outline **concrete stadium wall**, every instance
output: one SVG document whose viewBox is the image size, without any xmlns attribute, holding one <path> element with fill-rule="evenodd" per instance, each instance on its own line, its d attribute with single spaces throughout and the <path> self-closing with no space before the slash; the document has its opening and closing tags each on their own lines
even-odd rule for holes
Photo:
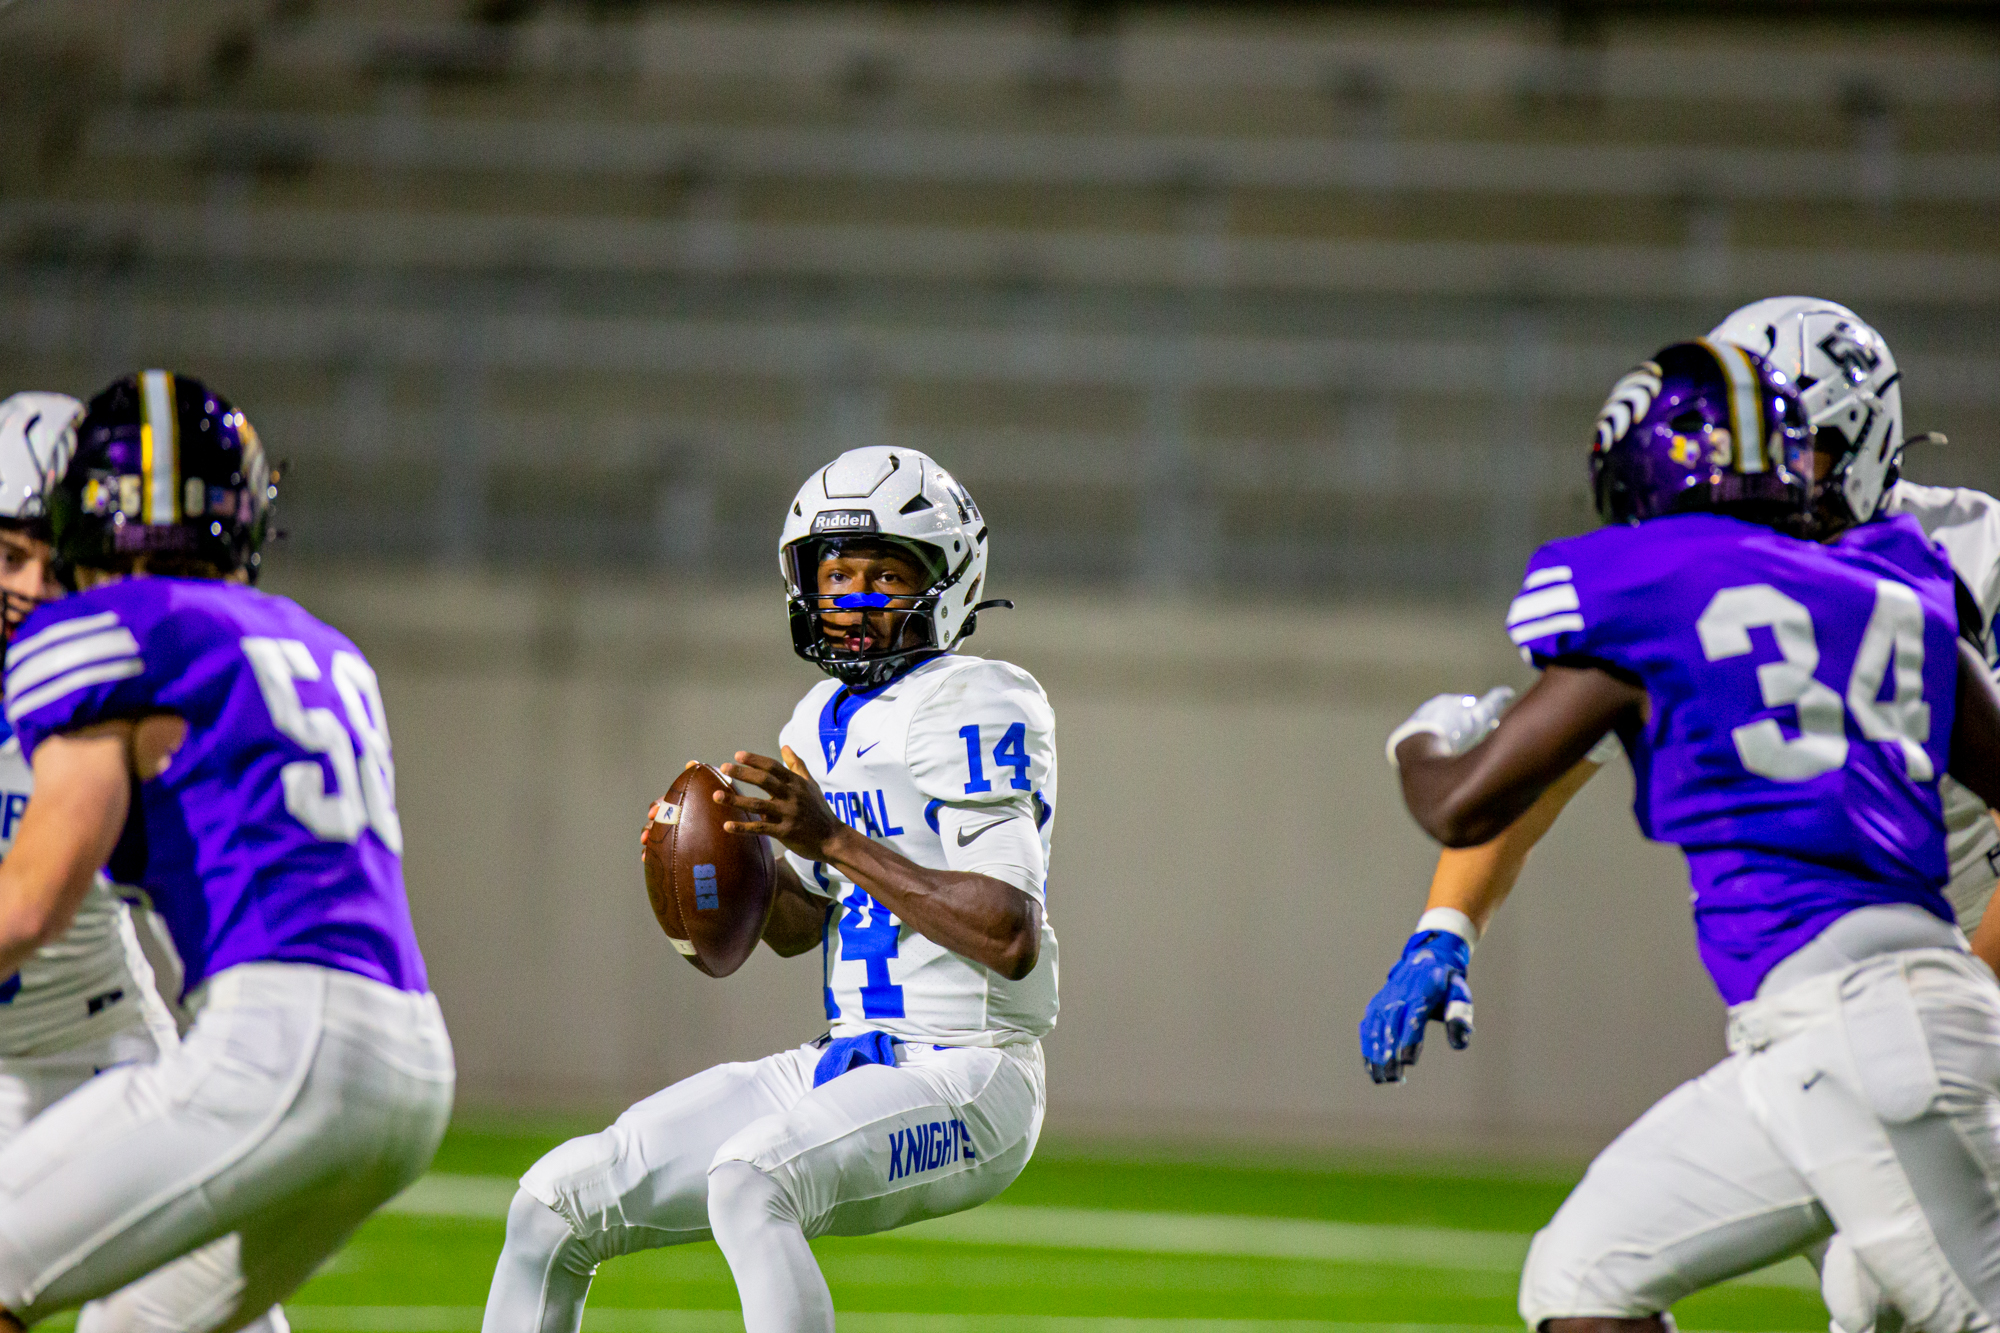
<svg viewBox="0 0 2000 1333">
<path fill-rule="evenodd" d="M 1381 738 L 1419 700 L 1440 689 L 1524 679 L 1492 607 L 1412 610 L 1165 603 L 1012 589 L 1022 609 L 988 616 L 976 645 L 1034 671 L 1056 705 L 1062 776 L 1049 911 L 1063 943 L 1062 1022 L 1049 1042 L 1051 1130 L 1083 1134 L 1581 1155 L 1598 1147 L 1656 1097 L 1719 1056 L 1722 1009 L 1695 962 L 1680 856 L 1639 839 L 1629 817 L 1630 776 L 1617 764 L 1590 787 L 1540 850 L 1473 968 L 1480 1030 L 1467 1054 L 1434 1044 L 1410 1087 L 1375 1088 L 1359 1062 L 1353 1025 L 1420 910 L 1434 849 L 1403 812 Z M 272 581 L 353 635 L 379 668 L 392 720 L 413 909 L 459 1052 L 464 1107 L 609 1110 L 717 1061 L 756 1056 L 820 1033 L 818 961 L 760 955 L 734 977 L 716 982 L 682 963 L 652 923 L 635 861 L 642 812 L 689 757 L 720 761 L 736 748 L 764 748 L 814 674 L 793 658 L 776 592 L 691 590 L 604 581 L 321 571 Z"/>
</svg>

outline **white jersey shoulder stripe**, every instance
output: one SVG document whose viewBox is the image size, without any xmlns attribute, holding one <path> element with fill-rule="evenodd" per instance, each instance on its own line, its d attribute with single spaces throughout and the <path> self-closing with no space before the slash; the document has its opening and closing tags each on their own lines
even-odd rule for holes
<svg viewBox="0 0 2000 1333">
<path fill-rule="evenodd" d="M 5 654 L 5 667 L 10 671 L 22 661 L 49 646 L 80 635 L 104 630 L 120 624 L 116 612 L 106 611 L 95 615 L 80 617 L 60 623 L 25 639 L 18 640 L 11 645 Z"/>
<path fill-rule="evenodd" d="M 1534 571 L 1527 575 L 1523 585 L 1525 590 L 1532 590 L 1553 583 L 1570 581 L 1574 575 L 1570 566 L 1551 566 Z"/>
<path fill-rule="evenodd" d="M 75 669 L 95 662 L 139 656 L 139 645 L 128 629 L 118 626 L 68 640 L 35 655 L 9 670 L 6 679 L 6 690 L 9 695 L 26 693 L 45 682 Z"/>
<path fill-rule="evenodd" d="M 79 668 L 17 698 L 9 697 L 6 710 L 9 722 L 17 726 L 20 718 L 52 701 L 93 685 L 143 674 L 145 667 L 141 658 L 133 656 Z"/>
</svg>

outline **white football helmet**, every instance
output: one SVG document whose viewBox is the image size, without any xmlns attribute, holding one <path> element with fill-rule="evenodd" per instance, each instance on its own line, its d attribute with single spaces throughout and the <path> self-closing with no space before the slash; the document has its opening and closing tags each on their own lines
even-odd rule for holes
<svg viewBox="0 0 2000 1333">
<path fill-rule="evenodd" d="M 979 602 L 988 556 L 987 529 L 977 505 L 949 473 L 922 452 L 887 446 L 874 446 L 847 451 L 807 480 L 788 511 L 780 540 L 780 569 L 786 585 L 795 652 L 844 683 L 863 688 L 884 684 L 919 659 L 953 649 L 975 630 L 978 610 L 1008 601 Z M 849 654 L 821 630 L 824 612 L 887 608 L 891 599 L 876 593 L 831 598 L 818 592 L 819 562 L 845 545 L 894 548 L 911 559 L 930 582 L 921 595 L 909 599 L 902 630 L 882 649 Z"/>
<path fill-rule="evenodd" d="M 75 428 L 85 409 L 81 402 L 64 394 L 48 392 L 22 392 L 0 401 L 0 521 L 31 521 L 45 516 L 44 495 L 65 472 L 76 447 Z"/>
<path fill-rule="evenodd" d="M 1818 432 L 1835 432 L 1847 441 L 1823 487 L 1839 493 L 1856 523 L 1872 519 L 1897 476 L 1905 438 L 1898 368 L 1884 338 L 1844 304 L 1818 298 L 1787 296 L 1754 301 L 1730 314 L 1709 333 L 1710 338 L 1738 345 L 1763 357 L 1795 383 L 1809 419 Z"/>
</svg>

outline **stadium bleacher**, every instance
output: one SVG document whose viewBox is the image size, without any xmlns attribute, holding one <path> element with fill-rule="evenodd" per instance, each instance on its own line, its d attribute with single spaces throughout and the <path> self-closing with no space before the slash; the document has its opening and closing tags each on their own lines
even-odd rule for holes
<svg viewBox="0 0 2000 1333">
<path fill-rule="evenodd" d="M 1252 11 L 965 9 L 391 3 L 172 6 L 135 0 L 27 10 L 12 22 L 41 58 L 0 104 L 0 350 L 17 381 L 85 387 L 136 360 L 172 362 L 227 386 L 290 464 L 286 523 L 299 556 L 512 564 L 632 562 L 730 577 L 769 571 L 770 517 L 811 464 L 838 448 L 883 439 L 933 451 L 1010 527 L 1013 572 L 1176 591 L 1219 583 L 1364 596 L 1485 590 L 1510 583 L 1533 542 L 1589 523 L 1579 446 L 1605 386 L 1633 359 L 1758 295 L 1804 290 L 1860 306 L 1899 350 L 1913 425 L 1954 436 L 1950 475 L 1976 482 L 2000 461 L 2000 49 L 1977 23 L 1799 25 L 1606 15 L 1582 24 L 1497 8 L 1411 17 L 1342 9 L 1272 25 Z"/>
</svg>

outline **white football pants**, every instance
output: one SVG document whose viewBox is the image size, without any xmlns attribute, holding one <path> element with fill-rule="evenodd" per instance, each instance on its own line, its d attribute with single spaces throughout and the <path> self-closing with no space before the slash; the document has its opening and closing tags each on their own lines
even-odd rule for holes
<svg viewBox="0 0 2000 1333">
<path fill-rule="evenodd" d="M 1533 1244 L 1521 1286 L 1520 1311 L 1532 1328 L 1559 1317 L 1644 1317 L 1700 1289 L 1798 1252 L 1838 1228 L 1848 1252 L 1912 1329 L 1948 1333 L 1994 1330 L 2000 1317 L 2000 989 L 1983 964 L 1957 949 L 1931 948 L 1885 954 L 1778 990 L 1731 1009 L 1728 1059 L 1668 1095 L 1606 1149 Z"/>
<path fill-rule="evenodd" d="M 196 1018 L 185 1040 L 150 1064 L 118 1067 L 93 1078 L 33 1121 L 0 1154 L 0 1306 L 28 1325 L 101 1296 L 89 1312 L 92 1333 L 227 1333 L 263 1319 L 377 1208 L 422 1173 L 435 1151 L 449 1116 L 454 1077 L 450 1045 L 435 1000 L 324 967 L 251 963 L 211 978 L 193 1002 Z"/>
<path fill-rule="evenodd" d="M 0 1152 L 34 1118 L 98 1074 L 125 1064 L 151 1064 L 160 1052 L 155 1035 L 145 1024 L 138 1023 L 66 1051 L 33 1057 L 0 1058 Z M 188 1325 L 187 1315 L 206 1302 L 219 1265 L 226 1264 L 227 1238 L 176 1261 L 169 1267 L 185 1267 L 184 1280 L 174 1286 L 189 1289 L 192 1301 L 165 1313 L 157 1328 L 179 1328 Z M 104 1322 L 107 1311 L 101 1301 L 87 1305 L 78 1319 L 79 1333 L 96 1333 L 113 1326 Z M 275 1306 L 246 1327 L 245 1333 L 289 1333 L 281 1309 Z"/>
<path fill-rule="evenodd" d="M 814 1089 L 811 1078 L 822 1051 L 812 1046 L 702 1072 L 634 1105 L 607 1130 L 567 1142 L 544 1157 L 521 1180 L 486 1309 L 483 1333 L 577 1333 L 595 1268 L 616 1255 L 714 1237 L 738 1281 L 747 1333 L 833 1333 L 831 1296 L 805 1241 L 819 1235 L 865 1235 L 970 1208 L 993 1197 L 1014 1180 L 1033 1152 L 1043 1120 L 1045 1085 L 1041 1047 L 1029 1042 L 1000 1049 L 900 1046 L 898 1066 L 863 1065 Z"/>
<path fill-rule="evenodd" d="M 151 1031 L 138 1023 L 61 1052 L 30 1057 L 0 1057 L 0 1152 L 33 1119 L 101 1072 L 127 1064 L 151 1064 L 160 1050 Z"/>
</svg>

